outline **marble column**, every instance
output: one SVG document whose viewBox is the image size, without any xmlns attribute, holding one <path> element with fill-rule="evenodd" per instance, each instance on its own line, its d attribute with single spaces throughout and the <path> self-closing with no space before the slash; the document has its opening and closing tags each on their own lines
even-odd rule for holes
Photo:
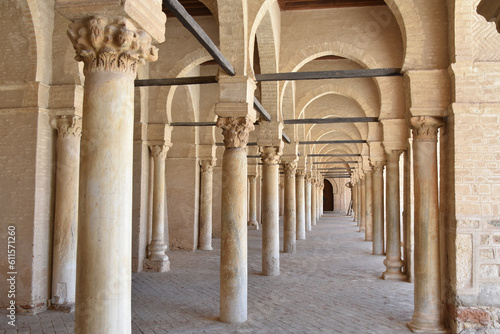
<svg viewBox="0 0 500 334">
<path fill-rule="evenodd" d="M 249 190 L 249 215 L 248 228 L 251 229 L 259 230 L 259 224 L 257 220 L 257 196 L 256 181 L 257 175 L 248 175 L 249 185 L 250 189 Z"/>
<path fill-rule="evenodd" d="M 441 318 L 440 264 L 439 241 L 438 210 L 437 142 L 438 129 L 444 124 L 440 118 L 424 116 L 411 118 L 411 124 L 413 132 L 414 186 L 415 209 L 414 213 L 415 221 L 415 228 L 414 232 L 415 242 L 414 269 L 415 273 L 414 290 L 414 314 L 411 321 L 408 325 L 413 332 L 420 332 L 445 333 Z"/>
<path fill-rule="evenodd" d="M 199 249 L 202 250 L 209 251 L 213 250 L 212 245 L 212 210 L 213 188 L 213 168 L 215 164 L 215 159 L 210 160 L 204 160 L 200 161 L 201 171 L 200 200 L 200 219 L 199 242 Z"/>
<path fill-rule="evenodd" d="M 351 191 L 352 205 L 353 217 L 353 221 L 357 221 L 358 212 L 357 211 L 357 183 L 353 182 L 352 185 Z"/>
<path fill-rule="evenodd" d="M 131 22 L 123 18 L 110 19 L 103 17 L 92 17 L 76 21 L 69 26 L 68 34 L 77 52 L 77 60 L 84 62 L 85 85 L 84 90 L 81 153 L 76 288 L 75 333 L 131 333 L 131 264 L 133 141 L 134 117 L 134 81 L 139 62 L 157 60 L 157 49 L 151 45 L 151 38 L 146 32 L 136 29 Z"/>
<path fill-rule="evenodd" d="M 360 199 L 361 204 L 360 219 L 360 226 L 359 230 L 360 232 L 365 231 L 366 227 L 366 187 L 365 176 L 364 174 L 360 180 L 360 186 L 361 184 L 360 191 L 361 194 Z"/>
<path fill-rule="evenodd" d="M 165 252 L 168 247 L 165 243 L 164 237 L 165 225 L 165 209 L 166 205 L 165 190 L 165 161 L 170 145 L 152 145 L 150 148 L 154 164 L 153 187 L 153 208 L 152 231 L 152 236 L 150 244 L 148 246 L 148 250 L 150 254 L 144 261 L 144 271 L 149 272 L 167 272 L 170 268 L 170 264 L 169 259 Z"/>
<path fill-rule="evenodd" d="M 223 130 L 225 148 L 222 165 L 222 179 L 221 232 L 220 283 L 220 318 L 223 323 L 240 323 L 247 320 L 247 282 L 248 278 L 247 259 L 247 159 L 245 148 L 248 142 L 248 135 L 254 128 L 253 122 L 248 117 L 219 117 L 216 125 Z"/>
<path fill-rule="evenodd" d="M 291 162 L 286 162 L 282 165 L 285 171 L 285 198 L 284 219 L 284 253 L 295 253 L 296 249 L 296 200 L 295 177 L 297 165 L 296 160 Z"/>
<path fill-rule="evenodd" d="M 316 223 L 317 219 L 316 220 L 317 214 L 317 203 L 316 205 L 317 198 L 316 183 L 316 179 L 313 177 L 312 176 L 311 183 L 311 223 L 313 226 L 317 224 Z"/>
<path fill-rule="evenodd" d="M 310 174 L 306 174 L 305 181 L 305 221 L 306 229 L 307 231 L 311 231 L 311 176 Z"/>
<path fill-rule="evenodd" d="M 365 215 L 366 219 L 365 226 L 365 241 L 373 241 L 373 190 L 372 173 L 372 169 L 365 169 L 365 184 L 366 188 L 365 195 L 365 203 L 366 201 L 365 210 L 366 210 Z"/>
<path fill-rule="evenodd" d="M 297 234 L 296 236 L 297 240 L 305 240 L 306 238 L 305 208 L 305 169 L 297 169 L 296 176 L 296 230 Z"/>
<path fill-rule="evenodd" d="M 53 258 L 52 263 L 52 295 L 51 302 L 52 308 L 68 312 L 73 312 L 75 305 L 76 265 L 77 255 L 78 202 L 80 151 L 80 144 L 82 125 L 81 118 L 77 116 L 60 116 L 51 119 L 51 126 L 57 130 L 56 163 L 55 209 L 54 222 Z"/>
<path fill-rule="evenodd" d="M 386 258 L 384 262 L 386 269 L 382 276 L 385 279 L 404 280 L 405 276 L 402 272 L 402 268 L 404 263 L 401 259 L 401 246 L 400 223 L 400 198 L 399 175 L 399 158 L 403 150 L 386 150 L 387 161 L 386 182 L 386 217 L 387 239 L 387 245 Z"/>
<path fill-rule="evenodd" d="M 385 162 L 374 162 L 373 165 L 373 255 L 384 255 L 384 194 L 384 184 L 383 173 Z"/>
<path fill-rule="evenodd" d="M 362 214 L 361 213 L 361 179 L 359 179 L 357 180 L 356 189 L 356 194 L 357 202 L 356 200 L 357 216 L 357 226 L 360 227 L 361 225 Z"/>
<path fill-rule="evenodd" d="M 280 252 L 279 237 L 279 208 L 280 204 L 279 199 L 279 161 L 281 154 L 281 148 L 269 146 L 260 148 L 262 159 L 262 242 L 262 273 L 266 276 L 275 276 L 279 275 L 279 256 Z"/>
<path fill-rule="evenodd" d="M 318 208 L 318 213 L 319 213 L 317 218 L 319 223 L 319 221 L 320 218 L 323 214 L 323 203 L 324 197 L 323 195 L 324 185 L 325 184 L 321 183 L 318 188 L 318 202 L 317 200 Z M 324 182 L 323 180 L 322 182 Z"/>
</svg>

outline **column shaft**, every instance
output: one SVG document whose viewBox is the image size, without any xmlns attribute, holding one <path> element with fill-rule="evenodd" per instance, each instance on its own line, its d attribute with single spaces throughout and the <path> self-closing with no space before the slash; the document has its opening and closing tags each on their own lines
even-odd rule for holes
<svg viewBox="0 0 500 334">
<path fill-rule="evenodd" d="M 365 179 L 366 185 L 365 197 L 366 205 L 366 210 L 365 217 L 366 215 L 365 232 L 365 241 L 373 241 L 373 189 L 372 174 L 372 170 L 369 171 L 365 171 L 365 175 L 366 175 Z"/>
<path fill-rule="evenodd" d="M 219 117 L 217 125 L 223 129 L 225 148 L 222 165 L 221 241 L 220 276 L 220 318 L 223 323 L 240 323 L 247 320 L 247 282 L 248 278 L 247 261 L 247 160 L 245 149 L 249 132 L 254 129 L 253 124 L 248 118 L 223 118 Z"/>
<path fill-rule="evenodd" d="M 373 255 L 384 255 L 384 185 L 383 174 L 384 164 L 379 162 L 374 163 L 373 178 L 373 247 Z"/>
<path fill-rule="evenodd" d="M 279 194 L 280 190 L 279 183 L 279 167 L 278 163 L 280 155 L 279 147 L 262 147 L 261 150 L 263 166 L 262 167 L 262 274 L 268 276 L 275 276 L 279 275 L 279 256 L 280 252 L 279 237 L 279 205 L 280 207 Z"/>
<path fill-rule="evenodd" d="M 256 180 L 257 176 L 255 175 L 249 175 L 248 177 L 250 189 L 249 190 L 249 216 L 248 227 L 254 229 L 259 230 L 259 224 L 257 221 L 257 197 Z"/>
<path fill-rule="evenodd" d="M 401 150 L 392 150 L 387 152 L 386 191 L 386 216 L 387 238 L 387 257 L 384 261 L 386 269 L 382 276 L 385 279 L 403 280 L 405 278 L 401 270 L 404 263 L 401 259 L 400 213 L 400 198 L 399 175 L 399 157 L 402 152 Z"/>
<path fill-rule="evenodd" d="M 295 182 L 296 162 L 289 162 L 284 164 L 285 174 L 285 200 L 284 223 L 284 252 L 289 253 L 295 253 L 296 249 L 296 199 Z"/>
<path fill-rule="evenodd" d="M 306 229 L 307 231 L 311 231 L 311 181 L 309 173 L 306 177 L 305 194 L 305 217 Z"/>
<path fill-rule="evenodd" d="M 58 130 L 57 149 L 57 159 L 55 205 L 53 254 L 52 275 L 52 296 L 51 303 L 53 308 L 69 312 L 74 310 L 76 277 L 78 210 L 79 173 L 80 155 L 81 119 L 75 116 L 62 116 L 52 120 L 52 126 Z"/>
<path fill-rule="evenodd" d="M 199 244 L 199 249 L 208 251 L 213 250 L 212 245 L 212 218 L 213 178 L 213 161 L 201 161 L 201 175 L 200 198 L 200 221 Z"/>
<path fill-rule="evenodd" d="M 317 218 L 317 206 L 316 201 L 317 199 L 316 182 L 313 178 L 313 180 L 311 184 L 311 222 L 313 226 L 316 225 L 316 220 L 317 222 L 316 216 Z"/>
<path fill-rule="evenodd" d="M 305 211 L 305 186 L 304 182 L 305 174 L 305 170 L 301 169 L 297 170 L 296 177 L 296 206 L 297 212 L 296 219 L 297 227 L 296 225 L 297 233 L 297 240 L 306 240 L 306 234 Z"/>
<path fill-rule="evenodd" d="M 408 325 L 413 331 L 440 333 L 445 333 L 441 320 L 440 266 L 438 212 L 438 188 L 437 165 L 437 136 L 438 128 L 443 124 L 440 119 L 431 117 L 413 117 L 411 121 L 413 129 L 414 185 L 415 207 L 415 255 L 414 264 L 415 268 L 414 297 L 415 310 L 412 320 Z"/>
<path fill-rule="evenodd" d="M 360 227 L 359 231 L 365 231 L 366 227 L 366 188 L 365 175 L 361 180 L 361 190 L 360 203 L 361 201 Z"/>
</svg>

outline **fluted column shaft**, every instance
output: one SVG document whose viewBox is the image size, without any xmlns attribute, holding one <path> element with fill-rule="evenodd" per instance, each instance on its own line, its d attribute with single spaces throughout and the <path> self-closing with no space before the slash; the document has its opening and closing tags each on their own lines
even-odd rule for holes
<svg viewBox="0 0 500 334">
<path fill-rule="evenodd" d="M 373 255 L 384 255 L 384 188 L 383 171 L 385 163 L 379 162 L 375 162 L 373 169 Z"/>
<path fill-rule="evenodd" d="M 366 190 L 365 193 L 366 211 L 365 215 L 366 219 L 365 228 L 365 241 L 373 241 L 373 192 L 372 171 L 368 169 L 365 173 Z"/>
<path fill-rule="evenodd" d="M 279 237 L 279 210 L 280 205 L 279 168 L 279 160 L 281 153 L 280 147 L 270 147 L 260 147 L 262 159 L 262 242 L 262 274 L 268 276 L 275 276 L 279 275 L 280 269 L 280 265 L 279 256 L 280 252 Z"/>
<path fill-rule="evenodd" d="M 295 161 L 284 163 L 285 177 L 285 196 L 284 227 L 284 252 L 289 253 L 295 253 L 296 249 L 296 197 L 295 180 L 295 176 L 297 165 Z"/>
<path fill-rule="evenodd" d="M 445 332 L 441 320 L 440 264 L 439 243 L 438 209 L 437 145 L 437 136 L 438 130 L 443 124 L 442 119 L 431 117 L 412 117 L 411 122 L 413 133 L 414 182 L 415 210 L 414 214 L 415 220 L 415 246 L 414 267 L 415 273 L 414 290 L 414 314 L 412 320 L 408 325 L 413 331 L 440 332 Z"/>
<path fill-rule="evenodd" d="M 124 18 L 111 19 L 91 17 L 71 23 L 68 34 L 77 52 L 77 60 L 84 62 L 85 85 L 84 90 L 80 177 L 79 215 L 78 230 L 75 321 L 75 332 L 88 334 L 97 333 L 131 333 L 131 262 L 133 143 L 134 117 L 134 81 L 139 62 L 157 60 L 157 49 L 151 46 L 151 38 L 146 32 L 136 29 Z"/>
<path fill-rule="evenodd" d="M 153 190 L 153 204 L 152 235 L 152 239 L 148 247 L 150 254 L 144 262 L 144 271 L 164 272 L 170 270 L 170 265 L 168 257 L 164 252 L 168 248 L 164 240 L 165 218 L 165 206 L 166 202 L 165 195 L 165 161 L 169 146 L 167 145 L 155 145 L 150 147 L 151 153 L 153 157 L 154 165 Z"/>
<path fill-rule="evenodd" d="M 403 262 L 401 258 L 400 214 L 400 196 L 399 173 L 399 157 L 403 150 L 389 150 L 386 152 L 387 158 L 386 185 L 386 216 L 387 238 L 387 247 L 386 258 L 383 263 L 386 267 L 386 271 L 382 275 L 384 279 L 403 280 L 405 277 L 402 272 Z"/>
<path fill-rule="evenodd" d="M 223 130 L 225 148 L 222 165 L 222 193 L 221 216 L 221 247 L 220 280 L 220 318 L 223 323 L 240 323 L 247 320 L 247 283 L 248 279 L 247 266 L 247 160 L 245 149 L 248 140 L 249 132 L 254 129 L 253 122 L 245 117 L 236 118 L 232 117 L 218 117 L 217 125 Z"/>
<path fill-rule="evenodd" d="M 311 178 L 310 174 L 307 174 L 305 180 L 305 219 L 306 229 L 307 231 L 311 231 Z"/>
<path fill-rule="evenodd" d="M 58 131 L 56 154 L 57 161 L 56 178 L 55 205 L 52 274 L 52 297 L 51 301 L 52 307 L 66 311 L 73 311 L 75 302 L 77 246 L 78 212 L 79 170 L 80 158 L 81 118 L 76 116 L 60 116 L 51 120 L 51 124 Z"/>
<path fill-rule="evenodd" d="M 366 186 L 365 177 L 363 174 L 363 178 L 360 180 L 361 190 L 361 194 L 360 198 L 361 206 L 360 223 L 360 227 L 359 231 L 365 231 L 366 227 Z"/>
<path fill-rule="evenodd" d="M 210 160 L 204 160 L 200 162 L 201 168 L 200 202 L 200 220 L 199 243 L 199 249 L 209 251 L 213 250 L 212 245 L 212 210 L 213 188 L 213 168 L 216 161 Z"/>
<path fill-rule="evenodd" d="M 305 169 L 298 169 L 296 173 L 296 219 L 297 227 L 296 225 L 297 232 L 296 236 L 297 240 L 305 240 L 306 238 L 305 208 Z"/>
<path fill-rule="evenodd" d="M 249 175 L 248 177 L 250 189 L 249 194 L 249 218 L 248 225 L 249 227 L 254 229 L 259 230 L 259 224 L 257 221 L 257 193 L 256 180 L 257 176 L 255 175 Z"/>
</svg>

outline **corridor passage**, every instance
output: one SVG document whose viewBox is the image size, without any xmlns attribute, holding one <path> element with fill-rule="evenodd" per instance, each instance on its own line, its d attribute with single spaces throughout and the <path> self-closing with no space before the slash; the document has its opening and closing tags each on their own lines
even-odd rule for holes
<svg viewBox="0 0 500 334">
<path fill-rule="evenodd" d="M 385 269 L 383 263 L 384 257 L 371 255 L 371 243 L 364 241 L 364 234 L 359 232 L 351 218 L 325 212 L 319 223 L 307 235 L 307 240 L 297 240 L 297 254 L 281 254 L 281 275 L 276 277 L 261 276 L 261 231 L 249 231 L 248 240 L 249 275 L 248 280 L 248 321 L 242 324 L 234 325 L 223 324 L 217 320 L 219 312 L 219 263 L 220 239 L 214 239 L 212 252 L 167 252 L 171 262 L 171 271 L 166 273 L 145 273 L 133 274 L 132 295 L 133 321 L 132 333 L 356 333 L 411 333 L 405 324 L 410 321 L 413 311 L 413 285 L 405 282 L 385 281 L 379 278 Z M 52 311 L 48 311 L 35 316 L 19 316 L 18 331 L 22 333 L 57 333 L 73 333 L 73 315 Z M 16 333 L 6 329 L 6 333 Z"/>
</svg>

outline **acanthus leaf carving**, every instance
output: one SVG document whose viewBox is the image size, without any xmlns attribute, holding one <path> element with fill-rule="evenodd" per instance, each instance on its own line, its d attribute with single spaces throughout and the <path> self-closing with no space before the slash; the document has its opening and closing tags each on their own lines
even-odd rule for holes
<svg viewBox="0 0 500 334">
<path fill-rule="evenodd" d="M 219 117 L 217 121 L 217 126 L 223 130 L 222 133 L 224 137 L 224 144 L 227 149 L 232 148 L 245 148 L 248 142 L 249 133 L 255 129 L 254 125 L 249 118 L 245 117 Z"/>
</svg>

